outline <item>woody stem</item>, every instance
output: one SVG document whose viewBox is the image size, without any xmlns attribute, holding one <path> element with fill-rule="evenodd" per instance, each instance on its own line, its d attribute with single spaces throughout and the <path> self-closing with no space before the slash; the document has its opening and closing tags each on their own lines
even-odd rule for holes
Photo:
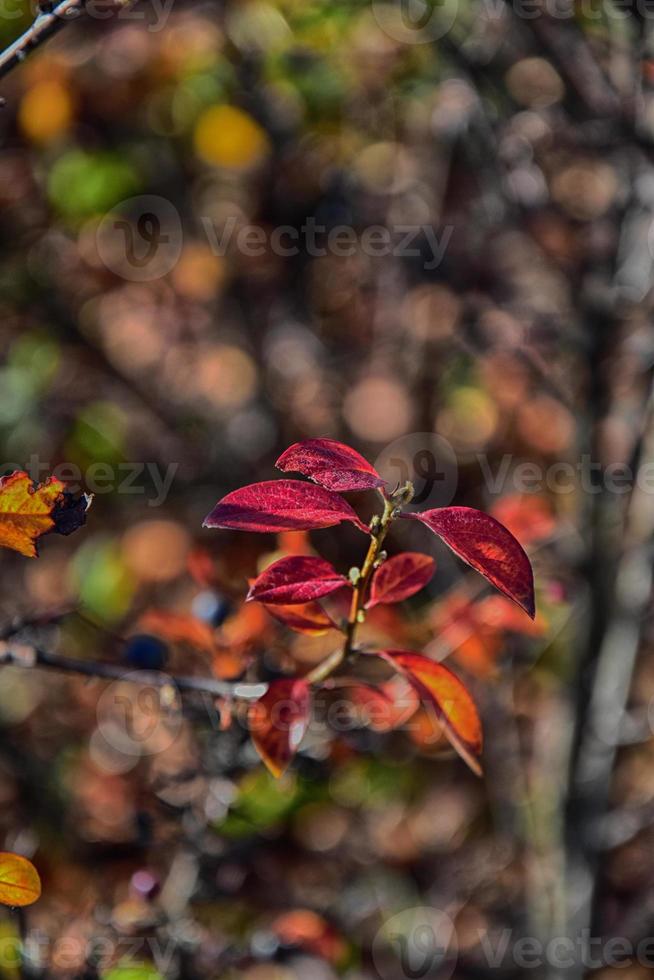
<svg viewBox="0 0 654 980">
<path fill-rule="evenodd" d="M 413 494 L 413 487 L 408 483 L 390 497 L 383 496 L 384 508 L 382 515 L 375 515 L 370 523 L 371 538 L 367 553 L 358 575 L 353 584 L 353 589 L 343 646 L 320 663 L 304 678 L 310 683 L 317 683 L 323 680 L 350 656 L 354 648 L 357 628 L 359 624 L 369 584 L 381 555 L 383 544 L 391 524 L 399 515 L 402 504 L 409 502 Z"/>
</svg>

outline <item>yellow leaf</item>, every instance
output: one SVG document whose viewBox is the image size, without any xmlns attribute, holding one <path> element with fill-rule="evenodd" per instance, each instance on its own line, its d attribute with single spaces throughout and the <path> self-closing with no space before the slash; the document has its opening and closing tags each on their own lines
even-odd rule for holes
<svg viewBox="0 0 654 980">
<path fill-rule="evenodd" d="M 0 546 L 13 549 L 28 557 L 37 557 L 36 541 L 39 536 L 53 529 L 55 522 L 51 514 L 64 489 L 64 485 L 58 480 L 52 477 L 35 488 L 28 474 L 23 471 L 17 471 L 0 479 Z"/>
<path fill-rule="evenodd" d="M 39 875 L 33 864 L 27 859 L 19 855 L 8 852 L 0 852 L 0 903 L 14 907 L 20 907 L 29 905 L 37 901 L 41 894 L 41 883 Z"/>
</svg>

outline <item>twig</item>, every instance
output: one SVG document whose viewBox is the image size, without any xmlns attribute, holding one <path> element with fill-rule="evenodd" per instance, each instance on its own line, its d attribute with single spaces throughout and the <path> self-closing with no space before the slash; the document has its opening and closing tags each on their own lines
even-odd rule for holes
<svg viewBox="0 0 654 980">
<path fill-rule="evenodd" d="M 180 692 L 200 692 L 222 697 L 255 700 L 264 695 L 268 685 L 264 683 L 227 682 L 208 677 L 180 676 L 169 675 L 164 672 L 130 669 L 122 665 L 76 659 L 53 653 L 28 645 L 13 645 L 13 649 L 4 641 L 0 646 L 0 665 L 14 665 L 29 668 L 43 668 L 108 680 L 133 681 L 159 687 L 174 685 Z"/>
<path fill-rule="evenodd" d="M 5 76 L 14 68 L 23 62 L 27 55 L 51 38 L 63 27 L 82 13 L 84 8 L 84 0 L 63 0 L 50 11 L 40 13 L 29 28 L 14 42 L 0 54 L 0 78 Z"/>
<path fill-rule="evenodd" d="M 371 538 L 367 554 L 353 584 L 353 592 L 343 646 L 317 665 L 305 678 L 309 683 L 318 683 L 322 681 L 335 670 L 354 652 L 354 645 L 357 627 L 361 620 L 367 587 L 375 569 L 384 558 L 382 546 L 391 524 L 399 514 L 402 504 L 410 501 L 414 492 L 412 484 L 408 483 L 389 498 L 382 493 L 384 504 L 383 514 L 374 516 L 370 524 Z"/>
</svg>

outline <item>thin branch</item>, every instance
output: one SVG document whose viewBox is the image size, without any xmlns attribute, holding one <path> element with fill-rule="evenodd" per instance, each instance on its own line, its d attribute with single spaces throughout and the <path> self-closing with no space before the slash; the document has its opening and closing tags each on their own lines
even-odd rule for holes
<svg viewBox="0 0 654 980">
<path fill-rule="evenodd" d="M 172 684 L 181 692 L 199 692 L 221 697 L 255 700 L 264 695 L 269 685 L 265 683 L 226 682 L 207 677 L 170 675 L 163 672 L 132 669 L 127 668 L 123 665 L 76 659 L 48 652 L 37 647 L 21 644 L 10 645 L 3 641 L 0 645 L 0 665 L 12 665 L 30 668 L 42 668 L 108 680 L 131 681 L 162 688 Z"/>
<path fill-rule="evenodd" d="M 29 28 L 22 35 L 0 54 L 0 78 L 4 77 L 14 68 L 22 63 L 31 52 L 39 47 L 53 36 L 70 21 L 76 19 L 84 10 L 84 0 L 62 0 L 50 11 L 40 13 Z"/>
<path fill-rule="evenodd" d="M 367 589 L 374 571 L 379 561 L 383 560 L 382 546 L 391 524 L 401 509 L 402 504 L 410 502 L 414 492 L 412 484 L 408 483 L 400 488 L 388 499 L 382 491 L 384 506 L 383 514 L 374 516 L 370 524 L 371 539 L 366 556 L 356 579 L 353 583 L 353 592 L 343 646 L 318 664 L 304 679 L 310 683 L 320 683 L 343 663 L 353 651 L 357 627 L 360 621 Z"/>
</svg>

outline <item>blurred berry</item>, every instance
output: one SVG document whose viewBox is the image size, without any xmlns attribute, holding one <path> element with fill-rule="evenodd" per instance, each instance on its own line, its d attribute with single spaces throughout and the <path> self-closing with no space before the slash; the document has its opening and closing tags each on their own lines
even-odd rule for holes
<svg viewBox="0 0 654 980">
<path fill-rule="evenodd" d="M 145 670 L 159 670 L 163 668 L 166 662 L 168 654 L 167 645 L 157 637 L 146 634 L 137 634 L 128 639 L 125 651 L 125 659 L 131 666 Z"/>
</svg>

